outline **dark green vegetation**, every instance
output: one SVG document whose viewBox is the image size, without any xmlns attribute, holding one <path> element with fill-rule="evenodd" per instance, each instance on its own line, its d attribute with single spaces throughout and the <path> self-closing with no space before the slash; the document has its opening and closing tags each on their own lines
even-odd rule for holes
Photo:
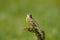
<svg viewBox="0 0 60 40">
<path fill-rule="evenodd" d="M 41 26 L 42 29 L 45 30 L 46 34 L 46 40 L 60 40 L 60 0 L 0 0 L 0 40 L 36 40 L 36 39 L 33 33 L 27 32 L 29 31 L 24 31 L 23 28 L 27 26 L 28 28 L 29 25 L 25 22 L 26 14 L 29 12 L 31 12 L 35 20 L 38 22 L 39 26 Z"/>
</svg>

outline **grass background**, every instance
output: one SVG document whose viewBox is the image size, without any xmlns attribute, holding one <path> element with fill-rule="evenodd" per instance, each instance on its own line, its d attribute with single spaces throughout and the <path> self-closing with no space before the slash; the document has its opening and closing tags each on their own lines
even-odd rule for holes
<svg viewBox="0 0 60 40">
<path fill-rule="evenodd" d="M 39 26 L 41 26 L 41 28 L 45 31 L 46 35 L 46 38 L 44 39 L 49 40 L 60 40 L 60 0 L 0 0 L 0 40 L 36 40 L 36 38 L 33 33 L 27 32 L 29 31 L 24 31 L 23 29 L 24 27 L 28 27 L 29 25 L 25 22 L 26 14 L 29 12 L 31 12 L 35 20 L 38 22 Z"/>
</svg>

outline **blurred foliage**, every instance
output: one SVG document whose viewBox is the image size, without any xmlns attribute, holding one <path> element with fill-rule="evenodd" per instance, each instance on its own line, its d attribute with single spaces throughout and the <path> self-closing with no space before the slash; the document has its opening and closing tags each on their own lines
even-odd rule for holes
<svg viewBox="0 0 60 40">
<path fill-rule="evenodd" d="M 31 12 L 34 18 L 39 24 L 41 27 L 46 33 L 46 38 L 44 39 L 49 40 L 60 40 L 60 0 L 0 0 L 0 40 L 36 40 L 35 36 L 33 35 L 34 34 L 27 31 L 24 31 L 23 28 L 27 26 L 28 28 L 29 25 L 25 22 L 26 14 L 29 12 Z"/>
</svg>

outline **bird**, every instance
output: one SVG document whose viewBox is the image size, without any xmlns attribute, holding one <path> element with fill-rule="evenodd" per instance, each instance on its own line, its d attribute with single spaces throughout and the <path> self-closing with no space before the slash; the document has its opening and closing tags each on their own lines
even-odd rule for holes
<svg viewBox="0 0 60 40">
<path fill-rule="evenodd" d="M 44 40 L 45 36 L 45 32 L 44 31 L 40 29 L 38 23 L 33 19 L 35 18 L 33 18 L 31 13 L 27 14 L 26 18 L 26 22 L 32 26 L 32 28 L 25 28 L 29 30 L 27 31 L 34 32 L 38 38 L 38 40 L 39 40 L 39 38 L 42 40 Z"/>
<path fill-rule="evenodd" d="M 27 14 L 26 21 L 26 22 L 33 26 L 37 27 L 38 25 L 32 16 L 32 14 L 31 13 Z"/>
</svg>

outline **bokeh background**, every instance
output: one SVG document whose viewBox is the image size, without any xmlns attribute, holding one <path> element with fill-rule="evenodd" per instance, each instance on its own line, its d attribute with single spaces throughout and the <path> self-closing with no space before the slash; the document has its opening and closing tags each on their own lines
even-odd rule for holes
<svg viewBox="0 0 60 40">
<path fill-rule="evenodd" d="M 38 23 L 40 27 L 41 28 L 45 31 L 46 35 L 46 36 L 45 40 L 60 40 L 60 0 L 0 0 L 0 40 L 36 40 L 36 38 L 34 34 L 30 32 L 23 30 L 24 27 L 28 27 L 29 26 L 26 22 L 25 20 L 26 16 L 27 13 L 30 12 L 32 13 L 33 17 Z"/>
</svg>

